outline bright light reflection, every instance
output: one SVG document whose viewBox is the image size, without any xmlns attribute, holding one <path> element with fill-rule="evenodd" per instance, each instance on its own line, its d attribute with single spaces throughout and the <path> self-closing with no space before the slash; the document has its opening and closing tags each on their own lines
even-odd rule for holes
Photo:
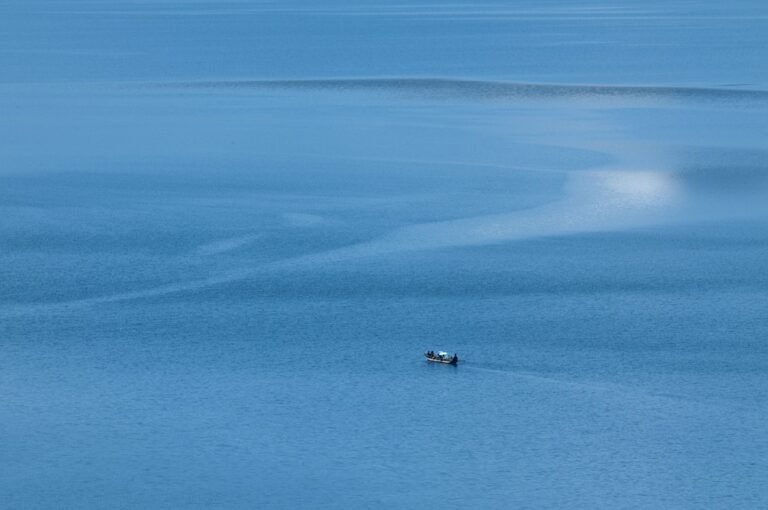
<svg viewBox="0 0 768 510">
<path fill-rule="evenodd" d="M 678 193 L 678 184 L 672 176 L 666 173 L 657 171 L 641 171 L 637 170 L 629 171 L 624 170 L 620 171 L 608 171 L 595 173 L 600 186 L 604 191 L 608 193 L 609 197 L 627 205 L 660 205 L 672 201 Z"/>
</svg>

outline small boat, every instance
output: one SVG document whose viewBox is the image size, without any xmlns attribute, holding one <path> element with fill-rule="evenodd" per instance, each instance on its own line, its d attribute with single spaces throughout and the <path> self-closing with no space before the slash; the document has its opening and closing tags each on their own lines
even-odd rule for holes
<svg viewBox="0 0 768 510">
<path fill-rule="evenodd" d="M 440 363 L 444 364 L 455 365 L 458 363 L 459 359 L 457 355 L 450 356 L 446 351 L 440 351 L 436 353 L 432 351 L 428 351 L 424 353 L 424 354 L 428 362 Z"/>
</svg>

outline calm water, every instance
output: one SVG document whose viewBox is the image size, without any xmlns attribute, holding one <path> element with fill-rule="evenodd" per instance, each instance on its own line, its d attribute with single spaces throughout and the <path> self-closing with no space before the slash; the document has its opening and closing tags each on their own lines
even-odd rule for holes
<svg viewBox="0 0 768 510">
<path fill-rule="evenodd" d="M 0 7 L 0 505 L 10 509 L 97 508 L 499 508 L 759 508 L 768 506 L 768 90 L 768 8 L 761 2 L 512 2 L 391 4 L 387 2 L 111 2 L 6 1 Z M 426 348 L 456 351 L 466 361 L 458 367 L 428 366 L 420 355 Z"/>
</svg>

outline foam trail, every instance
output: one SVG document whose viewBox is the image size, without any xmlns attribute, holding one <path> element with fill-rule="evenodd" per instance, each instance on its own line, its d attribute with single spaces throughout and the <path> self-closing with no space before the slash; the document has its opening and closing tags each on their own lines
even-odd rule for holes
<svg viewBox="0 0 768 510">
<path fill-rule="evenodd" d="M 567 185 L 567 194 L 564 200 L 540 207 L 516 212 L 413 225 L 399 229 L 376 240 L 330 251 L 287 260 L 281 264 L 331 263 L 356 258 L 378 256 L 400 252 L 489 244 L 524 239 L 633 228 L 667 221 L 670 209 L 676 205 L 679 194 L 678 185 L 669 174 L 653 171 L 604 170 L 572 174 Z"/>
<path fill-rule="evenodd" d="M 540 207 L 511 213 L 473 217 L 455 220 L 417 224 L 396 230 L 378 239 L 324 252 L 294 257 L 249 268 L 229 271 L 207 278 L 135 291 L 65 302 L 34 305 L 21 305 L 4 309 L 3 314 L 20 314 L 68 309 L 99 304 L 154 297 L 199 289 L 245 279 L 262 272 L 307 267 L 405 252 L 488 244 L 541 237 L 568 235 L 586 232 L 608 231 L 639 227 L 669 221 L 670 213 L 680 200 L 676 181 L 667 173 L 651 171 L 608 170 L 572 173 L 567 183 L 565 199 Z"/>
<path fill-rule="evenodd" d="M 122 292 L 109 295 L 58 302 L 22 305 L 13 305 L 0 309 L 0 317 L 9 317 L 39 313 L 61 313 L 97 305 L 157 297 L 202 289 L 230 282 L 242 280 L 257 273 L 257 269 L 238 269 L 222 272 L 214 276 L 182 282 L 173 283 L 135 291 Z"/>
<path fill-rule="evenodd" d="M 192 253 L 192 255 L 199 256 L 210 256 L 225 253 L 234 250 L 250 243 L 261 236 L 258 234 L 252 234 L 224 239 L 201 245 L 196 248 Z"/>
</svg>

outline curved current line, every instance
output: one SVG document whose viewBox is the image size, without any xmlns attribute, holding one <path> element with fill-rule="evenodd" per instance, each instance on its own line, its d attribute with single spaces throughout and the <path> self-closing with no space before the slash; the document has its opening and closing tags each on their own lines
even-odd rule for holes
<svg viewBox="0 0 768 510">
<path fill-rule="evenodd" d="M 755 89 L 732 89 L 711 87 L 660 86 L 612 85 L 583 85 L 526 83 L 486 80 L 476 80 L 445 78 L 391 78 L 292 79 L 258 80 L 219 80 L 153 83 L 148 86 L 169 88 L 284 89 L 354 91 L 378 91 L 434 97 L 457 97 L 480 100 L 497 100 L 523 98 L 587 98 L 591 97 L 612 98 L 662 98 L 678 100 L 731 101 L 768 101 L 768 91 Z"/>
<path fill-rule="evenodd" d="M 499 243 L 526 239 L 635 228 L 663 222 L 677 202 L 676 182 L 666 174 L 658 172 L 607 169 L 598 171 L 572 173 L 567 183 L 565 196 L 560 200 L 534 208 L 514 212 L 408 225 L 372 240 L 321 252 L 293 257 L 246 268 L 229 270 L 206 278 L 167 284 L 146 289 L 60 302 L 10 306 L 0 311 L 4 315 L 24 314 L 42 311 L 64 311 L 85 306 L 154 297 L 195 290 L 246 279 L 263 272 L 295 269 L 410 252 Z"/>
</svg>

